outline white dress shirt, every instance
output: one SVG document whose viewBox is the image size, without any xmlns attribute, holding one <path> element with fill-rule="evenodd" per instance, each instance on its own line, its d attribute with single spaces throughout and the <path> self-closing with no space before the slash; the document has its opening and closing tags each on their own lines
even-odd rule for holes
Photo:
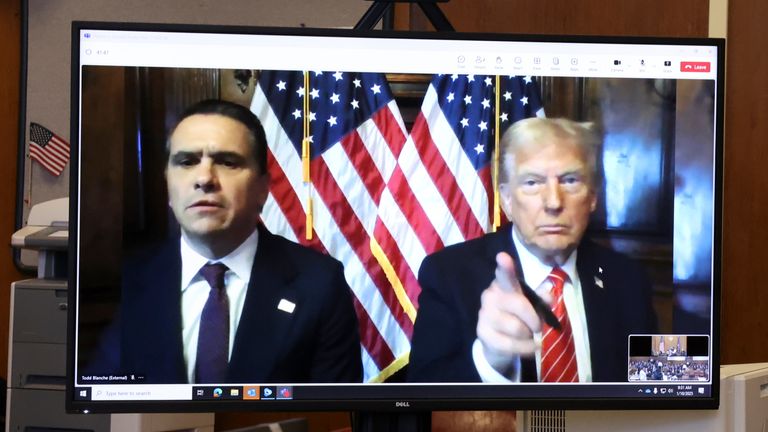
<svg viewBox="0 0 768 432">
<path fill-rule="evenodd" d="M 560 268 L 570 276 L 563 288 L 563 296 L 573 333 L 579 378 L 579 382 L 592 382 L 590 351 L 586 315 L 580 281 L 576 267 L 577 252 L 575 250 Z M 547 278 L 553 267 L 543 263 L 527 249 L 519 238 L 517 231 L 513 227 L 512 232 L 512 239 L 518 255 L 526 283 L 540 293 L 547 292 L 553 287 Z M 512 376 L 504 376 L 494 369 L 485 358 L 480 340 L 476 339 L 473 344 L 472 351 L 473 360 L 483 382 L 501 383 L 508 382 L 519 382 L 521 361 L 519 356 L 513 359 L 513 371 Z M 541 349 L 536 351 L 537 376 L 540 376 Z M 541 347 L 542 332 L 536 332 L 534 336 L 537 346 Z"/>
<path fill-rule="evenodd" d="M 228 255 L 219 260 L 212 261 L 196 252 L 182 235 L 180 242 L 180 247 L 182 263 L 181 280 L 182 334 L 185 359 L 188 379 L 190 383 L 194 383 L 194 375 L 200 322 L 202 311 L 209 295 L 210 287 L 206 280 L 199 274 L 199 270 L 207 263 L 220 262 L 229 267 L 225 275 L 225 285 L 229 303 L 230 334 L 229 339 L 229 356 L 231 356 L 234 345 L 234 341 L 243 307 L 258 242 L 258 230 L 254 231 L 241 245 Z"/>
</svg>

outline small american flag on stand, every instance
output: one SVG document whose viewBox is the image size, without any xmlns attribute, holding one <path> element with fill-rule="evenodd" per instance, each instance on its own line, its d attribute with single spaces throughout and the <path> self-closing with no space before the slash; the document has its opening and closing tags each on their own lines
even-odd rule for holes
<svg viewBox="0 0 768 432">
<path fill-rule="evenodd" d="M 70 158 L 70 148 L 69 143 L 46 128 L 39 124 L 32 122 L 30 125 L 30 139 L 29 152 L 31 159 L 37 161 L 48 171 L 55 176 L 59 176 L 63 171 Z"/>
</svg>

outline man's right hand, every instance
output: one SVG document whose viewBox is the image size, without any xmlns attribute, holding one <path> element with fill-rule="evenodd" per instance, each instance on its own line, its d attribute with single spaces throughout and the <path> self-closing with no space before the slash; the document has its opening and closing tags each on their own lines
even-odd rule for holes
<svg viewBox="0 0 768 432">
<path fill-rule="evenodd" d="M 496 255 L 497 266 L 494 279 L 491 284 L 481 295 L 481 307 L 479 312 L 477 328 L 477 336 L 483 347 L 483 353 L 491 366 L 502 374 L 509 372 L 509 368 L 519 356 L 532 356 L 538 348 L 537 344 L 534 340 L 533 335 L 541 330 L 542 323 L 534 308 L 522 292 L 514 262 L 509 254 L 502 252 Z"/>
</svg>

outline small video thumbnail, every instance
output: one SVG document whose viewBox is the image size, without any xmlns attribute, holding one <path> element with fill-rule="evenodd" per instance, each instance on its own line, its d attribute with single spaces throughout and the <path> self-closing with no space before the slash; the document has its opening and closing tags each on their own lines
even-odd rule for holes
<svg viewBox="0 0 768 432">
<path fill-rule="evenodd" d="M 708 335 L 630 335 L 629 340 L 628 373 L 627 378 L 629 382 L 663 381 L 694 382 L 709 382 L 711 378 L 710 339 Z"/>
</svg>

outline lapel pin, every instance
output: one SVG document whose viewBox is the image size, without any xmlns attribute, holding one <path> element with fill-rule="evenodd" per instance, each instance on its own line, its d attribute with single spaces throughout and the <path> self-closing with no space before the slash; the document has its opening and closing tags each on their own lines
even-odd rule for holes
<svg viewBox="0 0 768 432">
<path fill-rule="evenodd" d="M 277 307 L 277 309 L 281 310 L 288 313 L 293 313 L 295 309 L 296 305 L 296 304 L 290 301 L 285 299 L 281 299 Z"/>
<path fill-rule="evenodd" d="M 604 288 L 604 287 L 602 279 L 599 278 L 595 276 L 594 279 L 595 285 L 599 287 L 600 288 Z"/>
<path fill-rule="evenodd" d="M 603 269 L 600 265 L 598 268 L 599 273 L 603 274 L 601 273 L 603 273 Z"/>
</svg>

